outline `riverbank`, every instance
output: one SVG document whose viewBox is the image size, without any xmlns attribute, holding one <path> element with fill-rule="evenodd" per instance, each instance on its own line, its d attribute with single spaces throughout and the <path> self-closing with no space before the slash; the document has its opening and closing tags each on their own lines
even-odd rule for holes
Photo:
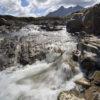
<svg viewBox="0 0 100 100">
<path fill-rule="evenodd" d="M 85 79 L 81 80 L 83 79 L 81 79 L 77 81 L 76 80 L 76 84 L 78 84 L 82 86 L 82 87 L 86 89 L 83 91 L 85 99 L 88 100 L 99 100 L 100 88 L 100 38 L 96 36 L 91 36 L 89 37 L 84 37 L 86 38 L 82 39 L 81 40 L 77 45 L 78 49 L 77 47 L 77 51 L 81 54 L 79 55 L 80 54 L 76 55 L 77 54 L 73 55 L 78 57 L 78 61 L 80 65 L 80 69 L 81 69 L 84 75 Z M 87 83 L 87 84 L 84 83 L 88 82 Z M 91 92 L 94 91 L 96 92 Z"/>
<path fill-rule="evenodd" d="M 61 92 L 58 97 L 58 100 L 76 100 L 77 97 L 77 100 L 81 100 L 80 96 L 81 96 L 86 100 L 99 100 L 100 98 L 100 27 L 99 29 L 100 23 L 100 4 L 97 4 L 92 7 L 88 8 L 78 12 L 71 14 L 69 18 L 69 21 L 67 21 L 66 28 L 69 33 L 73 36 L 76 37 L 78 43 L 77 44 L 77 49 L 73 51 L 72 55 L 72 59 L 76 62 L 78 62 L 82 73 L 83 73 L 83 78 L 80 79 L 74 82 L 78 85 L 79 90 L 77 90 L 78 94 L 74 93 L 68 93 L 67 91 Z"/>
</svg>

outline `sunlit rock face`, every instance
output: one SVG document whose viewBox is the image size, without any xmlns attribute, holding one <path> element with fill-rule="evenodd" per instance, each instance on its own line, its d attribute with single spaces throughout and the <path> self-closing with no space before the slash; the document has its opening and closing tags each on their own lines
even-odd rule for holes
<svg viewBox="0 0 100 100">
<path fill-rule="evenodd" d="M 79 95 L 76 91 L 72 91 L 68 92 L 69 91 L 64 91 L 60 93 L 57 100 L 86 100 L 80 96 Z"/>
<path fill-rule="evenodd" d="M 27 25 L 29 26 L 24 27 L 18 32 L 14 32 L 10 34 L 12 36 L 5 38 L 1 38 L 2 49 L 0 49 L 3 55 L 1 56 L 5 58 L 4 60 L 7 64 L 7 66 L 11 60 L 11 65 L 8 66 L 11 68 L 7 68 L 7 69 L 0 72 L 0 100 L 56 100 L 59 93 L 64 89 L 69 90 L 73 89 L 76 86 L 74 82 L 75 80 L 80 78 L 82 75 L 79 70 L 78 65 L 77 63 L 73 62 L 73 60 L 71 60 L 71 53 L 76 47 L 76 40 L 70 36 L 70 34 L 66 32 L 65 26 L 61 31 L 52 32 L 48 32 L 40 30 L 38 26 L 31 25 Z M 6 62 L 6 58 L 7 60 L 9 62 Z"/>
</svg>

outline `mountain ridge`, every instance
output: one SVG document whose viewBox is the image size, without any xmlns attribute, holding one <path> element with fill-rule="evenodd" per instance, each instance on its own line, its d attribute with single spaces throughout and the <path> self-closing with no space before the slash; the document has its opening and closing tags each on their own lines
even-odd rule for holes
<svg viewBox="0 0 100 100">
<path fill-rule="evenodd" d="M 70 14 L 81 10 L 84 8 L 78 5 L 74 7 L 64 8 L 66 7 L 62 6 L 56 10 L 52 12 L 51 11 L 48 15 L 47 13 L 47 17 L 62 17 Z"/>
</svg>

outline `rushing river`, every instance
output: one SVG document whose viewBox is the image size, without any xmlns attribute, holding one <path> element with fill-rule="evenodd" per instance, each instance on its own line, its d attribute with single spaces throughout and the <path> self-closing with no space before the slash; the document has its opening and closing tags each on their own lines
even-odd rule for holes
<svg viewBox="0 0 100 100">
<path fill-rule="evenodd" d="M 64 90 L 69 90 L 75 88 L 75 84 L 74 81 L 82 76 L 77 66 L 78 66 L 76 63 L 71 60 L 70 61 L 71 53 L 76 47 L 76 44 L 75 39 L 71 37 L 69 33 L 67 33 L 65 28 L 63 28 L 63 30 L 55 32 L 48 32 L 39 30 L 38 27 L 34 26 L 27 26 L 20 30 L 21 31 L 16 33 L 16 34 L 21 36 L 22 35 L 32 35 L 36 36 L 34 38 L 38 44 L 42 43 L 42 46 L 45 42 L 47 48 L 48 47 L 50 48 L 50 52 L 46 55 L 46 59 L 45 59 L 41 61 L 37 61 L 32 65 L 28 65 L 21 68 L 21 65 L 18 65 L 7 69 L 1 72 L 0 73 L 0 100 L 57 100 L 57 97 L 60 92 Z M 56 52 L 55 48 L 60 48 L 63 52 L 64 53 L 58 52 Z M 73 65 L 76 68 L 72 68 Z"/>
</svg>

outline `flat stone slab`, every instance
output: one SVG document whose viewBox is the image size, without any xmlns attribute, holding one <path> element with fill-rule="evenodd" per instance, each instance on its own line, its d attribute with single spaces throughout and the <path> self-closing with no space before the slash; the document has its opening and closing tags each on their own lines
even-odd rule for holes
<svg viewBox="0 0 100 100">
<path fill-rule="evenodd" d="M 76 84 L 81 85 L 85 87 L 90 87 L 91 85 L 89 81 L 84 78 L 82 78 L 80 79 L 75 81 Z"/>
</svg>

